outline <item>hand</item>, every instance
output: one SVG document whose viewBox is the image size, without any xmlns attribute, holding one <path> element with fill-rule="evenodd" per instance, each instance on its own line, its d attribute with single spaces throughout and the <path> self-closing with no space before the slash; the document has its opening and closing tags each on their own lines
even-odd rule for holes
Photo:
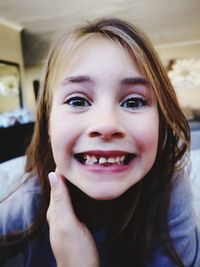
<svg viewBox="0 0 200 267">
<path fill-rule="evenodd" d="M 97 250 L 96 245 L 91 234 L 85 225 L 78 220 L 74 212 L 73 207 L 71 201 L 69 192 L 63 180 L 65 178 L 53 172 L 49 174 L 49 178 L 51 187 L 51 193 L 50 204 L 47 213 L 47 219 L 49 224 L 50 230 L 50 240 L 52 248 L 58 267 L 99 267 L 99 258 Z"/>
</svg>

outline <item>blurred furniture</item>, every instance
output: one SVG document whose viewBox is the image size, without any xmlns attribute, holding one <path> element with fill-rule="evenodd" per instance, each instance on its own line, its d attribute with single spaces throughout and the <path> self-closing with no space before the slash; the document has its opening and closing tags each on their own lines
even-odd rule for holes
<svg viewBox="0 0 200 267">
<path fill-rule="evenodd" d="M 188 121 L 190 127 L 191 133 L 191 150 L 198 149 L 200 149 L 200 109 L 196 109 L 189 107 L 182 107 L 183 112 L 185 115 Z"/>
<path fill-rule="evenodd" d="M 35 99 L 37 102 L 39 92 L 40 84 L 39 80 L 35 80 L 33 82 L 33 86 Z"/>
<path fill-rule="evenodd" d="M 189 121 L 189 123 L 191 131 L 191 148 L 192 150 L 196 149 L 200 149 L 200 119 L 199 121 L 195 120 L 197 121 L 193 120 L 195 121 Z"/>
<path fill-rule="evenodd" d="M 15 190 L 15 189 L 18 185 L 22 183 L 23 179 L 24 169 L 25 168 L 26 156 L 22 156 L 7 161 L 0 164 L 0 181 L 3 186 L 1 187 L 0 192 L 0 200 L 7 196 L 7 194 L 8 194 Z"/>
<path fill-rule="evenodd" d="M 30 122 L 30 123 L 21 124 L 17 124 L 6 128 L 0 128 L 0 162 L 1 162 L 21 156 L 25 154 L 26 149 L 30 142 L 32 137 L 34 126 L 34 122 Z"/>
</svg>

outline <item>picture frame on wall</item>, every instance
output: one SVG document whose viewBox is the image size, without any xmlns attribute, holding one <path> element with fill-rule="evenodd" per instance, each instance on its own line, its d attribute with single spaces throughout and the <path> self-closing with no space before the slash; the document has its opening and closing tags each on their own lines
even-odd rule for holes
<svg viewBox="0 0 200 267">
<path fill-rule="evenodd" d="M 22 91 L 21 86 L 21 78 L 20 67 L 18 63 L 2 60 L 0 60 L 0 113 L 7 112 L 9 112 L 23 107 Z"/>
</svg>

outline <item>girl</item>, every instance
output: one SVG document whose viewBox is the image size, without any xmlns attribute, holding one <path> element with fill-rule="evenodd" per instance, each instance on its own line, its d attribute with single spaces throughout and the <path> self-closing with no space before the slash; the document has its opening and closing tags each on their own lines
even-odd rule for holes
<svg viewBox="0 0 200 267">
<path fill-rule="evenodd" d="M 103 19 L 76 30 L 70 35 L 64 32 L 53 46 L 48 58 L 38 104 L 37 119 L 33 139 L 28 151 L 25 182 L 10 196 L 1 203 L 1 247 L 0 254 L 2 263 L 12 258 L 19 263 L 14 266 L 85 267 L 108 266 L 120 267 L 133 266 L 200 267 L 199 233 L 191 205 L 191 195 L 187 178 L 187 174 L 184 170 L 185 161 L 189 146 L 190 137 L 188 124 L 180 109 L 176 96 L 164 69 L 146 36 L 135 27 L 117 19 Z"/>
</svg>

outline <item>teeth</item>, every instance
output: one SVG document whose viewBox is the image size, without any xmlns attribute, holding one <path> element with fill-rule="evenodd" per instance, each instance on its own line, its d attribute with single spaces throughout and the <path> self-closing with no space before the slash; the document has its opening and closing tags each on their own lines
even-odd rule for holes
<svg viewBox="0 0 200 267">
<path fill-rule="evenodd" d="M 94 156 L 92 156 L 92 159 L 93 163 L 97 163 L 98 161 L 98 159 Z"/>
<path fill-rule="evenodd" d="M 120 156 L 120 160 L 123 164 L 125 158 L 124 154 L 121 158 Z"/>
<path fill-rule="evenodd" d="M 93 165 L 93 164 L 98 162 L 98 160 L 95 156 L 91 156 L 87 155 L 84 157 L 86 161 L 85 160 L 85 164 L 89 165 Z"/>
<path fill-rule="evenodd" d="M 85 163 L 87 165 L 92 165 L 96 163 L 102 164 L 109 163 L 114 164 L 112 163 L 123 164 L 125 157 L 124 155 L 120 157 L 119 156 L 115 158 L 113 157 L 108 158 L 102 157 L 98 158 L 94 157 L 96 156 L 84 155 Z"/>
<path fill-rule="evenodd" d="M 99 159 L 99 164 L 103 164 L 107 162 L 107 159 L 102 157 L 100 158 Z"/>
<path fill-rule="evenodd" d="M 107 161 L 109 163 L 115 163 L 115 159 L 113 158 L 108 158 Z"/>
</svg>

